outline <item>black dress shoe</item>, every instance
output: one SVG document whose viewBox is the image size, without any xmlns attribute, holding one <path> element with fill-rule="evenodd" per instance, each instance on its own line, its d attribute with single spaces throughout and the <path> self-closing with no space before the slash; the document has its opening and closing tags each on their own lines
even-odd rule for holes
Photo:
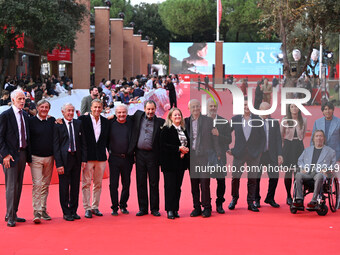
<svg viewBox="0 0 340 255">
<path fill-rule="evenodd" d="M 27 221 L 23 218 L 16 217 L 15 221 L 18 222 L 25 222 Z"/>
<path fill-rule="evenodd" d="M 86 210 L 85 214 L 85 218 L 92 218 L 92 211 L 90 210 Z"/>
<path fill-rule="evenodd" d="M 286 201 L 287 205 L 292 205 L 293 201 L 291 197 L 288 197 Z"/>
<path fill-rule="evenodd" d="M 233 198 L 228 207 L 229 210 L 231 210 L 235 209 L 235 207 L 237 203 L 237 199 L 235 199 Z"/>
<path fill-rule="evenodd" d="M 179 216 L 178 211 L 175 211 L 174 214 L 175 218 L 180 218 L 180 214 Z"/>
<path fill-rule="evenodd" d="M 118 216 L 118 210 L 112 210 L 111 215 L 114 216 Z"/>
<path fill-rule="evenodd" d="M 69 221 L 74 221 L 74 218 L 70 215 L 64 215 L 63 218 L 64 220 Z"/>
<path fill-rule="evenodd" d="M 307 209 L 315 209 L 317 206 L 318 205 L 317 202 L 313 201 L 311 201 L 311 202 L 307 204 Z"/>
<path fill-rule="evenodd" d="M 281 206 L 278 204 L 273 200 L 265 200 L 264 202 L 270 205 L 275 208 L 279 208 Z"/>
<path fill-rule="evenodd" d="M 73 219 L 78 220 L 82 218 L 77 214 L 76 213 L 72 215 Z"/>
<path fill-rule="evenodd" d="M 206 218 L 211 216 L 211 209 L 207 209 L 205 208 L 202 213 L 202 215 L 205 219 Z"/>
<path fill-rule="evenodd" d="M 292 205 L 295 207 L 303 207 L 304 205 L 303 204 L 303 200 L 301 199 L 296 199 L 294 203 L 293 201 Z"/>
<path fill-rule="evenodd" d="M 248 206 L 248 210 L 255 212 L 259 212 L 259 209 L 253 204 L 249 204 Z"/>
<path fill-rule="evenodd" d="M 143 216 L 148 214 L 148 212 L 144 211 L 138 211 L 136 215 L 137 216 Z"/>
<path fill-rule="evenodd" d="M 167 218 L 170 219 L 175 219 L 174 212 L 172 211 L 168 211 L 167 214 Z"/>
<path fill-rule="evenodd" d="M 190 217 L 196 217 L 201 215 L 202 213 L 201 209 L 200 208 L 196 208 L 191 212 Z"/>
<path fill-rule="evenodd" d="M 223 208 L 222 203 L 221 205 L 217 205 L 216 210 L 219 214 L 224 214 L 225 212 L 225 210 Z"/>
<path fill-rule="evenodd" d="M 10 227 L 15 227 L 16 226 L 16 222 L 15 221 L 11 219 L 7 219 L 7 226 Z"/>
<path fill-rule="evenodd" d="M 120 209 L 123 214 L 129 214 L 129 211 L 125 208 L 123 207 Z"/>
<path fill-rule="evenodd" d="M 160 211 L 152 211 L 151 213 L 152 215 L 158 217 L 162 215 L 158 212 Z"/>
<path fill-rule="evenodd" d="M 260 208 L 261 207 L 260 202 L 261 201 L 256 201 L 255 200 L 254 205 L 256 208 Z"/>
<path fill-rule="evenodd" d="M 97 209 L 93 209 L 92 212 L 94 214 L 97 216 L 103 216 L 103 214 Z"/>
</svg>

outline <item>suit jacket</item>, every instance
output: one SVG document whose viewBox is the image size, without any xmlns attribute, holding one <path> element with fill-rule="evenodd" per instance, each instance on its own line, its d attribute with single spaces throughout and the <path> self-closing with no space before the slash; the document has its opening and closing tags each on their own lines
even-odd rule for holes
<svg viewBox="0 0 340 255">
<path fill-rule="evenodd" d="M 133 119 L 133 128 L 131 140 L 129 147 L 128 153 L 131 154 L 136 150 L 140 132 L 142 118 L 145 118 L 145 112 L 143 111 L 137 110 L 133 116 L 130 117 Z M 160 135 L 161 129 L 159 129 L 163 126 L 164 122 L 164 119 L 154 116 L 154 126 L 153 133 L 152 146 L 152 150 L 155 154 L 158 160 L 158 166 L 160 163 L 159 159 L 160 155 Z"/>
<path fill-rule="evenodd" d="M 63 124 L 55 124 L 54 133 L 54 141 L 53 145 L 54 149 L 54 155 L 57 168 L 62 166 L 65 168 L 67 165 L 68 154 L 69 144 L 69 135 L 68 130 L 65 123 L 63 118 Z M 81 120 L 73 119 L 74 133 L 75 142 L 76 146 L 76 156 L 78 162 L 87 162 L 87 149 L 85 137 L 83 131 L 82 124 Z M 67 169 L 64 170 L 67 171 Z"/>
<path fill-rule="evenodd" d="M 183 159 L 180 158 L 180 154 L 179 148 L 181 145 L 176 128 L 173 126 L 170 127 L 164 126 L 161 131 L 160 138 L 161 151 L 160 158 L 162 170 L 164 172 L 176 171 L 181 169 L 184 170 L 189 167 L 189 153 L 185 154 Z M 190 143 L 188 134 L 186 130 L 183 130 L 188 142 L 188 147 Z M 182 165 L 180 164 L 182 159 Z"/>
<path fill-rule="evenodd" d="M 316 164 L 316 169 L 315 173 L 319 172 L 326 167 L 331 170 L 331 169 L 334 170 L 335 168 L 336 160 L 336 156 L 335 151 L 331 148 L 325 145 L 322 149 L 320 155 Z M 312 168 L 311 164 L 314 150 L 314 146 L 309 146 L 311 147 L 306 148 L 300 156 L 298 160 L 298 164 L 300 168 L 305 169 L 310 169 Z"/>
<path fill-rule="evenodd" d="M 228 123 L 222 124 L 217 124 L 215 127 L 218 129 L 219 135 L 217 138 L 220 155 L 220 162 L 222 165 L 226 165 L 226 153 L 229 149 L 229 145 L 232 141 L 231 132 L 231 128 L 229 122 Z M 225 120 L 224 118 L 218 115 L 217 114 L 217 119 Z"/>
<path fill-rule="evenodd" d="M 12 167 L 16 165 L 20 155 L 20 139 L 18 126 L 14 112 L 12 107 L 0 114 L 0 163 L 3 164 L 3 158 L 10 154 L 13 157 L 14 161 L 10 161 L 10 166 Z M 26 162 L 32 162 L 30 143 L 30 139 L 28 118 L 28 114 L 23 110 L 23 116 L 25 124 L 26 132 L 27 140 L 26 138 L 27 146 L 26 150 L 27 156 Z"/>
<path fill-rule="evenodd" d="M 271 161 L 277 165 L 278 163 L 278 156 L 282 156 L 282 141 L 280 129 L 280 125 L 278 121 L 276 119 L 274 122 L 270 121 L 268 122 L 269 130 L 269 139 L 268 150 L 270 157 Z M 271 119 L 273 118 L 269 118 L 267 119 Z M 274 124 L 272 127 L 272 123 Z"/>
<path fill-rule="evenodd" d="M 235 144 L 231 151 L 233 156 L 239 159 L 243 159 L 247 152 L 249 156 L 254 159 L 260 156 L 264 149 L 265 143 L 265 133 L 263 127 L 252 127 L 250 135 L 248 140 L 246 140 L 243 130 L 243 124 L 234 124 L 237 123 L 242 123 L 242 115 L 237 115 L 232 118 L 232 131 L 235 130 Z M 256 115 L 251 115 L 252 120 L 261 119 Z M 254 122 L 253 125 L 257 125 L 259 124 Z"/>
<path fill-rule="evenodd" d="M 166 83 L 165 87 L 168 91 L 169 89 L 169 96 L 175 96 L 176 98 L 176 92 L 174 84 L 171 82 L 167 84 Z"/>
<path fill-rule="evenodd" d="M 109 133 L 110 124 L 109 120 L 102 116 L 100 116 L 101 126 L 101 132 L 98 140 L 96 143 L 94 132 L 91 116 L 89 115 L 83 115 L 79 117 L 79 120 L 81 120 L 85 138 L 87 150 L 87 161 L 106 161 L 107 159 L 106 149 L 108 145 Z"/>
<path fill-rule="evenodd" d="M 208 155 L 213 151 L 217 153 L 217 155 L 221 155 L 221 151 L 220 153 L 218 145 L 217 137 L 212 135 L 213 123 L 213 119 L 210 117 L 201 114 L 199 115 L 197 128 L 198 126 L 195 151 L 196 156 L 201 157 L 202 161 L 203 159 L 208 160 Z M 190 155 L 192 153 L 193 137 L 191 126 L 191 122 L 192 116 L 185 118 L 185 121 L 186 129 L 189 135 L 190 139 L 190 146 L 189 148 L 191 151 Z"/>
<path fill-rule="evenodd" d="M 340 158 L 340 119 L 334 116 L 333 117 L 329 129 L 328 136 L 326 139 L 325 144 L 330 147 L 336 151 L 336 158 L 339 162 Z M 316 120 L 313 127 L 313 135 L 316 130 L 323 130 L 325 133 L 325 116 L 321 118 Z M 312 145 L 313 143 L 312 138 L 310 144 Z"/>
</svg>

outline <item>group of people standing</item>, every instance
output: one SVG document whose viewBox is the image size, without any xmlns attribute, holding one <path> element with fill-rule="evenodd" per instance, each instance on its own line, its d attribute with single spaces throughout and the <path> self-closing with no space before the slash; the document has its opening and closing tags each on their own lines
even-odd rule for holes
<svg viewBox="0 0 340 255">
<path fill-rule="evenodd" d="M 247 196 L 248 210 L 258 213 L 260 206 L 260 180 L 263 166 L 287 165 L 291 171 L 286 172 L 285 183 L 287 191 L 287 203 L 292 204 L 291 188 L 292 174 L 298 166 L 299 155 L 304 151 L 303 141 L 306 131 L 306 119 L 302 117 L 301 112 L 295 105 L 288 105 L 287 122 L 295 122 L 296 125 L 283 126 L 268 116 L 259 116 L 251 114 L 246 99 L 244 105 L 244 114 L 234 116 L 230 122 L 216 121 L 225 119 L 217 114 L 218 104 L 212 100 L 207 101 L 207 115 L 202 115 L 200 101 L 193 99 L 189 101 L 190 117 L 184 118 L 180 109 L 172 107 L 165 120 L 156 116 L 156 102 L 149 100 L 144 102 L 144 111 L 137 111 L 134 115 L 128 116 L 128 107 L 123 104 L 115 106 L 115 115 L 113 119 L 102 117 L 103 103 L 98 99 L 92 99 L 89 113 L 74 119 L 75 107 L 70 103 L 64 104 L 61 110 L 64 118 L 56 120 L 48 115 L 51 105 L 47 100 L 42 100 L 37 103 L 38 114 L 30 119 L 24 111 L 25 95 L 22 90 L 14 90 L 11 95 L 12 107 L 0 115 L 0 161 L 4 168 L 6 185 L 6 224 L 11 227 L 26 220 L 17 216 L 25 166 L 27 161 L 32 170 L 34 222 L 40 223 L 41 219 L 50 220 L 46 203 L 53 166 L 55 162 L 59 178 L 59 197 L 64 219 L 70 222 L 81 218 L 77 213 L 79 200 L 80 178 L 82 172 L 82 183 L 83 205 L 86 218 L 103 215 L 99 210 L 102 182 L 108 153 L 108 159 L 110 170 L 110 190 L 112 215 L 117 216 L 120 208 L 121 213 L 128 214 L 128 204 L 132 166 L 136 164 L 137 193 L 139 210 L 135 216 L 143 216 L 150 212 L 154 216 L 160 216 L 159 193 L 160 166 L 164 176 L 165 206 L 169 220 L 178 218 L 182 183 L 185 172 L 189 168 L 194 211 L 190 213 L 191 217 L 199 216 L 210 217 L 212 212 L 210 182 L 212 178 L 208 172 L 196 170 L 201 166 L 216 165 L 225 166 L 227 162 L 226 154 L 233 156 L 232 166 L 237 170 L 232 172 L 232 200 L 227 208 L 234 210 L 239 198 L 239 189 L 243 166 L 257 166 L 257 170 L 248 172 Z M 317 149 L 325 147 L 337 157 L 333 161 L 340 159 L 340 120 L 334 116 L 334 106 L 329 102 L 322 106 L 323 117 L 315 122 L 313 130 L 313 140 L 315 133 L 322 132 L 324 141 Z M 264 202 L 274 207 L 279 207 L 274 198 L 279 176 L 278 171 L 267 171 L 269 176 L 268 192 Z M 223 206 L 226 187 L 225 175 L 217 176 L 216 207 L 217 213 L 225 213 Z M 259 110 L 268 110 L 271 106 L 266 102 L 261 102 Z M 119 178 L 121 178 L 122 188 L 120 199 L 118 194 Z M 235 139 L 234 146 L 230 148 L 233 131 Z M 263 122 L 263 126 L 249 124 L 257 121 Z M 321 154 L 319 152 L 312 160 L 318 160 Z M 92 203 L 90 189 L 93 177 Z"/>
</svg>

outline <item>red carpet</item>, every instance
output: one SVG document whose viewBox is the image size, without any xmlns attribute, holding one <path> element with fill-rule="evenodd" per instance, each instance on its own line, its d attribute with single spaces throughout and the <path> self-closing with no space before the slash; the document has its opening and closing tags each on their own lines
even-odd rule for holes
<svg viewBox="0 0 340 255">
<path fill-rule="evenodd" d="M 67 222 L 63 220 L 58 195 L 58 185 L 51 185 L 48 201 L 48 210 L 53 220 L 36 226 L 32 221 L 32 208 L 31 185 L 24 185 L 18 215 L 27 219 L 27 223 L 18 223 L 16 228 L 8 228 L 3 220 L 5 215 L 5 186 L 0 184 L 0 241 L 0 255 L 17 254 L 32 254 L 36 255 L 59 254 L 171 254 L 227 254 L 315 254 L 323 252 L 338 254 L 339 250 L 337 244 L 340 234 L 340 221 L 339 212 L 333 213 L 329 212 L 325 217 L 318 216 L 315 212 L 303 212 L 292 216 L 285 202 L 285 192 L 282 178 L 280 179 L 275 200 L 280 204 L 281 208 L 275 209 L 263 203 L 259 213 L 248 212 L 246 205 L 246 179 L 241 179 L 240 200 L 234 211 L 228 211 L 227 206 L 230 201 L 230 178 L 226 179 L 227 186 L 225 207 L 226 215 L 219 215 L 214 212 L 211 218 L 205 219 L 201 217 L 189 218 L 192 206 L 189 176 L 187 172 L 183 183 L 180 212 L 181 218 L 174 220 L 167 220 L 164 208 L 163 178 L 161 174 L 160 191 L 160 205 L 162 216 L 157 218 L 150 215 L 139 217 L 134 216 L 138 210 L 135 177 L 133 169 L 129 207 L 130 215 L 111 216 L 108 178 L 104 180 L 100 209 L 104 213 L 104 217 L 95 217 L 91 219 L 84 218 L 84 211 L 80 202 L 78 213 L 83 219 L 73 222 Z M 189 97 L 189 91 L 186 87 L 178 105 L 183 111 L 185 116 L 188 116 L 187 104 Z M 311 129 L 315 119 L 321 116 L 320 107 L 312 107 L 314 114 L 309 120 L 308 125 Z M 211 184 L 213 210 L 215 210 L 216 188 L 216 181 L 212 179 Z M 264 178 L 261 183 L 261 194 L 263 198 L 266 194 L 268 179 Z M 338 109 L 335 115 L 340 116 Z"/>
</svg>

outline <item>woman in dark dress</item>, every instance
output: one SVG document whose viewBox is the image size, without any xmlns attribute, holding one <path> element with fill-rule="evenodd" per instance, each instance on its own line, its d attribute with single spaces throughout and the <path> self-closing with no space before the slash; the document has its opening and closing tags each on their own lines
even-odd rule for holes
<svg viewBox="0 0 340 255">
<path fill-rule="evenodd" d="M 178 217 L 179 203 L 181 191 L 181 187 L 185 170 L 188 168 L 189 164 L 189 137 L 184 127 L 185 127 L 183 116 L 181 112 L 178 108 L 172 108 L 169 112 L 160 135 L 161 151 L 161 169 L 164 175 L 165 201 L 165 209 L 167 212 L 168 219 L 174 219 Z"/>
<path fill-rule="evenodd" d="M 291 191 L 292 179 L 292 174 L 294 170 L 298 167 L 297 164 L 299 156 L 303 153 L 304 147 L 303 140 L 305 136 L 307 125 L 307 119 L 303 117 L 300 110 L 295 104 L 291 104 L 287 106 L 286 115 L 283 120 L 287 119 L 281 127 L 281 133 L 283 141 L 283 166 L 286 166 L 290 168 L 290 171 L 286 172 L 284 181 L 287 193 L 287 204 L 291 205 L 292 201 Z M 291 127 L 284 127 L 289 126 Z"/>
</svg>

